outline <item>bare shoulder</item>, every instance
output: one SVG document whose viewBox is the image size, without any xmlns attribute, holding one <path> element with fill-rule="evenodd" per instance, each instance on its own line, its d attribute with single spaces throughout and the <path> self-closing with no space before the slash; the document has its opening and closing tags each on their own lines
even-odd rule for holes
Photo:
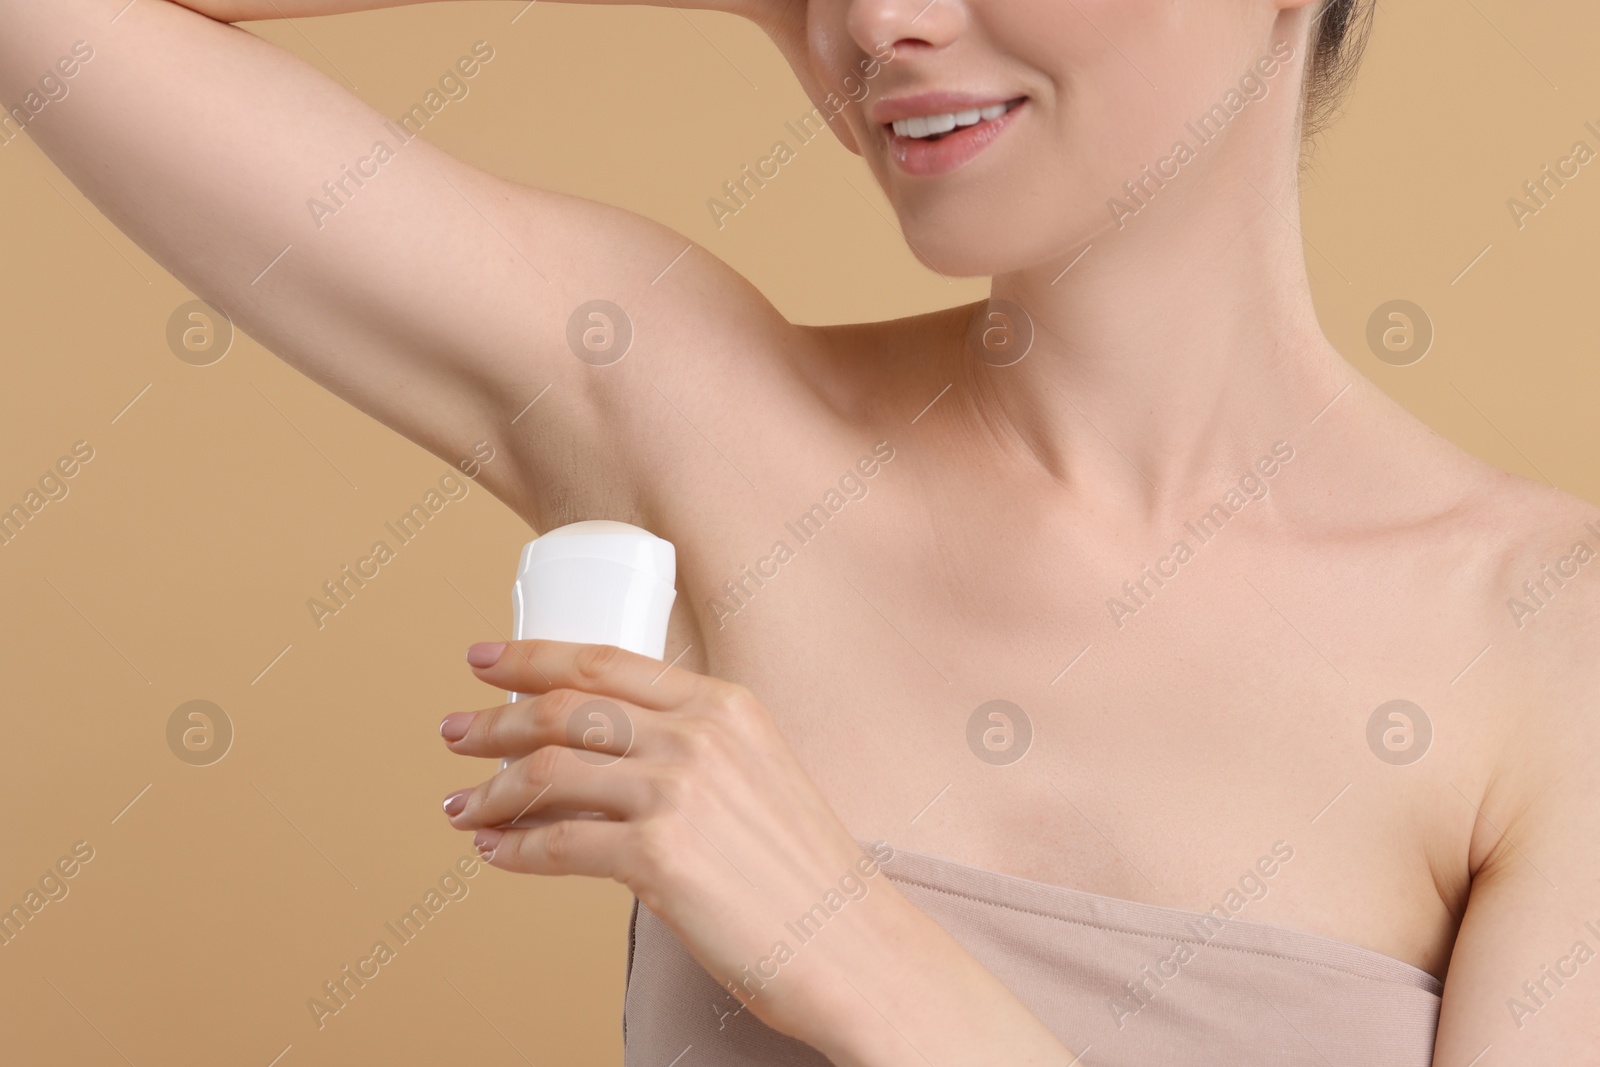
<svg viewBox="0 0 1600 1067">
<path fill-rule="evenodd" d="M 1497 631 L 1513 635 L 1531 629 L 1531 622 L 1573 612 L 1563 629 L 1578 630 L 1578 612 L 1600 610 L 1600 508 L 1555 486 L 1501 469 L 1442 436 L 1368 381 L 1352 372 L 1355 394 L 1345 410 L 1312 429 L 1316 435 L 1303 450 L 1314 475 L 1305 480 L 1299 518 L 1322 537 L 1373 547 L 1374 553 L 1407 568 L 1454 610 L 1491 616 Z"/>
<path fill-rule="evenodd" d="M 1552 711 L 1561 704 L 1556 692 L 1565 686 L 1573 698 L 1587 684 L 1591 702 L 1600 692 L 1594 688 L 1600 669 L 1600 507 L 1553 485 L 1501 469 L 1436 436 L 1433 462 L 1424 462 L 1418 474 L 1435 479 L 1451 506 L 1439 518 L 1448 531 L 1429 539 L 1435 543 L 1452 546 L 1441 559 L 1459 568 L 1455 581 L 1460 604 L 1486 613 L 1492 624 L 1488 631 L 1494 648 L 1529 693 L 1547 693 Z"/>
<path fill-rule="evenodd" d="M 1508 669 L 1530 699 L 1525 712 L 1549 731 L 1544 740 L 1565 736 L 1574 741 L 1582 735 L 1590 757 L 1600 759 L 1600 686 L 1600 507 L 1553 487 L 1511 475 L 1498 476 L 1483 505 L 1485 520 L 1501 530 L 1495 575 L 1496 605 Z"/>
<path fill-rule="evenodd" d="M 1437 433 L 1358 374 L 1350 394 L 1310 429 L 1296 459 L 1301 475 L 1278 490 L 1293 506 L 1295 526 L 1315 540 L 1311 557 L 1333 561 L 1340 585 L 1327 610 L 1342 614 L 1364 659 L 1430 693 L 1438 752 L 1429 769 L 1443 826 L 1459 826 L 1464 853 L 1435 860 L 1441 882 L 1532 864 L 1551 871 L 1561 829 L 1600 812 L 1600 782 L 1591 769 L 1600 759 L 1600 508 L 1558 487 L 1498 468 Z"/>
<path fill-rule="evenodd" d="M 1563 490 L 1474 461 L 1466 466 L 1464 505 L 1458 514 L 1463 541 L 1476 541 L 1480 569 L 1464 591 L 1466 603 L 1486 613 L 1490 623 L 1477 679 L 1461 681 L 1462 697 L 1481 709 L 1477 721 L 1490 728 L 1494 743 L 1484 778 L 1470 787 L 1480 813 L 1469 864 L 1474 871 L 1527 863 L 1533 850 L 1552 845 L 1579 815 L 1600 813 L 1600 783 L 1591 770 L 1600 759 L 1600 508 Z"/>
<path fill-rule="evenodd" d="M 1591 659 L 1600 659 L 1594 644 L 1600 619 L 1600 508 L 1557 488 L 1498 471 L 1484 494 L 1481 522 L 1503 532 L 1500 547 L 1500 583 L 1505 591 L 1503 606 L 1506 624 L 1514 632 L 1537 636 L 1530 648 L 1558 652 L 1564 640 L 1587 642 Z"/>
</svg>

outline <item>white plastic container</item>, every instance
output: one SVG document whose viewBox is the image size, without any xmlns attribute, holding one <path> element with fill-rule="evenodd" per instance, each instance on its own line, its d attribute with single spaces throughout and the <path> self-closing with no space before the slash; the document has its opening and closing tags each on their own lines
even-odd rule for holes
<svg viewBox="0 0 1600 1067">
<path fill-rule="evenodd" d="M 638 526 L 611 520 L 585 520 L 553 529 L 523 546 L 512 594 L 514 637 L 612 645 L 659 660 L 664 658 L 668 621 L 675 598 L 675 546 Z M 518 827 L 539 825 L 562 818 L 604 818 L 600 813 L 582 813 L 550 808 L 510 824 Z M 510 703 L 527 698 L 522 694 L 510 693 Z"/>
<path fill-rule="evenodd" d="M 612 520 L 586 520 L 553 529 L 523 546 L 512 597 L 514 635 L 518 640 L 535 638 L 612 645 L 657 659 L 664 657 L 668 619 L 675 596 L 675 552 L 673 544 L 639 527 Z"/>
</svg>

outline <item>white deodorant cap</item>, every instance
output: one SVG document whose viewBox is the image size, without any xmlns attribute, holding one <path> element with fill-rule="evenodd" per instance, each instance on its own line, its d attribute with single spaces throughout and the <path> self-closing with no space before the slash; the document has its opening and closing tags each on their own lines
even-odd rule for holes
<svg viewBox="0 0 1600 1067">
<path fill-rule="evenodd" d="M 670 542 L 632 524 L 609 520 L 586 520 L 558 527 L 527 543 L 522 550 L 513 594 L 514 636 L 518 639 L 542 639 L 612 645 L 657 659 L 664 658 L 668 620 L 675 597 L 675 548 Z"/>
</svg>

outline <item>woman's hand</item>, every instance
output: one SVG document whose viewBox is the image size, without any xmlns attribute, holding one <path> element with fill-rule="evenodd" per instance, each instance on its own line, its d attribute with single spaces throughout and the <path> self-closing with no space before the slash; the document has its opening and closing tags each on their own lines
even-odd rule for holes
<svg viewBox="0 0 1600 1067">
<path fill-rule="evenodd" d="M 445 797 L 445 812 L 456 828 L 476 831 L 475 843 L 491 865 L 513 871 L 605 877 L 620 882 L 669 927 L 706 970 L 766 1025 L 816 1047 L 839 1067 L 926 1067 L 932 1050 L 950 1067 L 987 1067 L 998 1059 L 1016 1067 L 1068 1067 L 1079 1062 L 997 978 L 894 887 L 861 848 L 802 769 L 763 705 L 747 689 L 610 646 L 536 640 L 472 646 L 467 658 L 482 682 L 534 698 L 445 717 L 439 730 L 454 753 L 512 760 L 488 781 Z M 506 824 L 559 811 L 600 813 L 598 817 L 561 817 L 530 828 Z"/>
<path fill-rule="evenodd" d="M 821 1041 L 818 1026 L 839 1017 L 838 998 L 850 995 L 846 973 L 859 977 L 862 957 L 887 955 L 891 930 L 897 939 L 914 909 L 888 881 L 840 821 L 796 760 L 765 707 L 745 688 L 606 645 L 536 640 L 474 646 L 467 657 L 481 681 L 534 698 L 445 718 L 439 729 L 453 753 L 512 760 L 488 781 L 446 797 L 445 810 L 455 828 L 476 831 L 475 843 L 491 865 L 510 871 L 610 878 L 624 885 L 674 932 L 706 970 L 768 1026 L 804 1040 Z M 522 829 L 506 824 L 551 811 L 603 813 L 603 818 L 569 817 Z"/>
</svg>

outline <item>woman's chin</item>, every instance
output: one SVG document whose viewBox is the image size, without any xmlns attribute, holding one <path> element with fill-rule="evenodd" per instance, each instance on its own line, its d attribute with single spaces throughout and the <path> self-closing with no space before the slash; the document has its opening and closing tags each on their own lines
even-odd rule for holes
<svg viewBox="0 0 1600 1067">
<path fill-rule="evenodd" d="M 968 234 L 960 228 L 928 226 L 918 233 L 918 227 L 904 227 L 903 233 L 915 257 L 925 266 L 949 278 L 991 277 L 1049 265 L 1059 260 L 1063 266 L 1086 242 L 1077 228 L 1055 241 L 1038 233 L 1010 235 L 1001 227 L 976 227 Z"/>
<path fill-rule="evenodd" d="M 902 236 L 916 259 L 930 269 L 950 278 L 987 277 L 1004 270 L 1014 261 L 1014 253 L 1008 241 L 983 221 L 959 223 L 944 218 L 910 219 L 901 218 Z"/>
</svg>

